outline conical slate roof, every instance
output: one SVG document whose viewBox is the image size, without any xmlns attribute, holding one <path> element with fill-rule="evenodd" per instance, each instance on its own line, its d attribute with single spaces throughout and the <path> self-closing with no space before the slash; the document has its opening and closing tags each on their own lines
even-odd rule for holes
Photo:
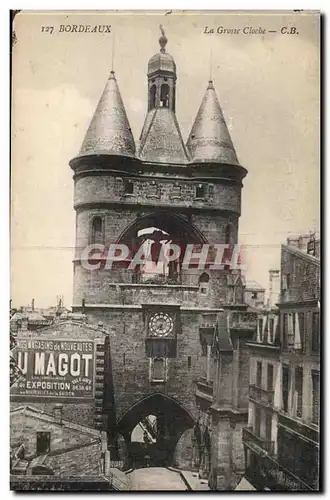
<svg viewBox="0 0 330 500">
<path fill-rule="evenodd" d="M 84 139 L 79 156 L 95 154 L 115 155 L 129 157 L 135 157 L 135 145 L 133 136 L 120 93 L 118 85 L 113 70 L 110 75 Z"/>
<path fill-rule="evenodd" d="M 235 150 L 220 106 L 217 97 L 212 80 L 209 83 L 197 115 L 187 142 L 187 147 L 191 156 L 191 163 L 219 163 L 235 165 L 239 165 Z"/>
<path fill-rule="evenodd" d="M 153 109 L 147 114 L 140 138 L 140 147 L 139 156 L 141 160 L 160 163 L 183 164 L 188 164 L 188 156 L 184 144 L 176 117 L 173 111 L 168 108 L 159 107 Z"/>
</svg>

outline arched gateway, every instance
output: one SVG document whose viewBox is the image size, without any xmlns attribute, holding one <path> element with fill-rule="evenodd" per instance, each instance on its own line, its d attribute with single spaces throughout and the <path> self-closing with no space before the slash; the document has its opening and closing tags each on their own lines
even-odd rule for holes
<svg viewBox="0 0 330 500">
<path fill-rule="evenodd" d="M 194 420 L 188 411 L 178 402 L 172 398 L 160 393 L 153 393 L 139 400 L 127 411 L 121 417 L 117 423 L 117 431 L 123 436 L 125 443 L 125 466 L 135 468 L 155 466 L 168 466 L 172 464 L 174 454 L 177 443 L 184 432 L 194 426 Z M 133 431 L 140 428 L 141 439 L 133 438 Z M 153 419 L 149 419 L 148 416 L 153 416 Z"/>
</svg>

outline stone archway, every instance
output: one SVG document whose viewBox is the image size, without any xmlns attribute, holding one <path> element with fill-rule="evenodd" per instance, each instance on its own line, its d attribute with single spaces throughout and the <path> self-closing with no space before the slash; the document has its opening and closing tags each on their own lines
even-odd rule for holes
<svg viewBox="0 0 330 500">
<path fill-rule="evenodd" d="M 138 231 L 150 227 L 156 227 L 161 229 L 179 239 L 184 243 L 193 243 L 198 244 L 207 243 L 205 236 L 200 232 L 198 228 L 188 221 L 184 216 L 166 211 L 159 211 L 146 214 L 135 219 L 123 232 L 116 241 L 116 243 L 130 243 L 135 238 Z"/>
<path fill-rule="evenodd" d="M 164 467 L 172 465 L 175 448 L 182 434 L 188 429 L 194 427 L 194 420 L 188 411 L 178 402 L 172 398 L 160 393 L 155 393 L 142 398 L 127 411 L 122 416 L 117 423 L 118 433 L 124 437 L 126 448 L 126 456 L 122 457 L 124 460 L 126 468 L 157 467 Z M 143 436 L 150 434 L 151 439 L 132 440 L 132 434 L 140 424 Z M 150 420 L 148 424 L 149 416 L 154 416 L 154 428 L 150 429 Z"/>
</svg>

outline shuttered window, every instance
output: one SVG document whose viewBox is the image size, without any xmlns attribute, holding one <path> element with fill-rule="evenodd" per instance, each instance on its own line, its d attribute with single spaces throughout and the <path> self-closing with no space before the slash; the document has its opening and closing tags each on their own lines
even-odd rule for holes
<svg viewBox="0 0 330 500">
<path fill-rule="evenodd" d="M 261 410 L 259 406 L 256 406 L 255 409 L 255 428 L 254 430 L 256 435 L 259 436 L 260 436 L 260 432 L 261 416 Z"/>
<path fill-rule="evenodd" d="M 262 383 L 262 363 L 258 361 L 257 363 L 256 378 L 256 385 L 257 387 L 261 387 Z"/>
<path fill-rule="evenodd" d="M 273 390 L 274 387 L 273 386 L 274 380 L 273 382 L 274 374 L 274 369 L 272 364 L 268 364 L 267 367 L 267 390 Z"/>
<path fill-rule="evenodd" d="M 298 315 L 299 326 L 300 334 L 301 347 L 302 349 L 304 348 L 305 334 L 305 313 L 303 312 L 299 312 Z"/>
<path fill-rule="evenodd" d="M 320 351 L 319 350 L 320 344 L 320 330 L 319 332 L 320 326 L 320 317 L 319 312 L 314 312 L 313 315 L 312 334 L 312 350 L 316 352 Z"/>
<path fill-rule="evenodd" d="M 287 366 L 283 366 L 282 369 L 282 394 L 283 410 L 284 412 L 288 412 L 288 408 L 289 388 L 289 369 Z"/>
</svg>

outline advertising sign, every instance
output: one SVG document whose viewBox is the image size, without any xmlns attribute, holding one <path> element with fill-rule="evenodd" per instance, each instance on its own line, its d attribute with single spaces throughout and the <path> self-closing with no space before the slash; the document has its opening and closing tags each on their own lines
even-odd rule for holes
<svg viewBox="0 0 330 500">
<path fill-rule="evenodd" d="M 94 376 L 95 350 L 93 341 L 81 339 L 77 340 L 34 338 L 17 338 L 17 346 L 13 355 L 24 376 L 11 388 L 11 395 L 38 397 L 46 397 L 90 399 L 94 398 Z"/>
</svg>

